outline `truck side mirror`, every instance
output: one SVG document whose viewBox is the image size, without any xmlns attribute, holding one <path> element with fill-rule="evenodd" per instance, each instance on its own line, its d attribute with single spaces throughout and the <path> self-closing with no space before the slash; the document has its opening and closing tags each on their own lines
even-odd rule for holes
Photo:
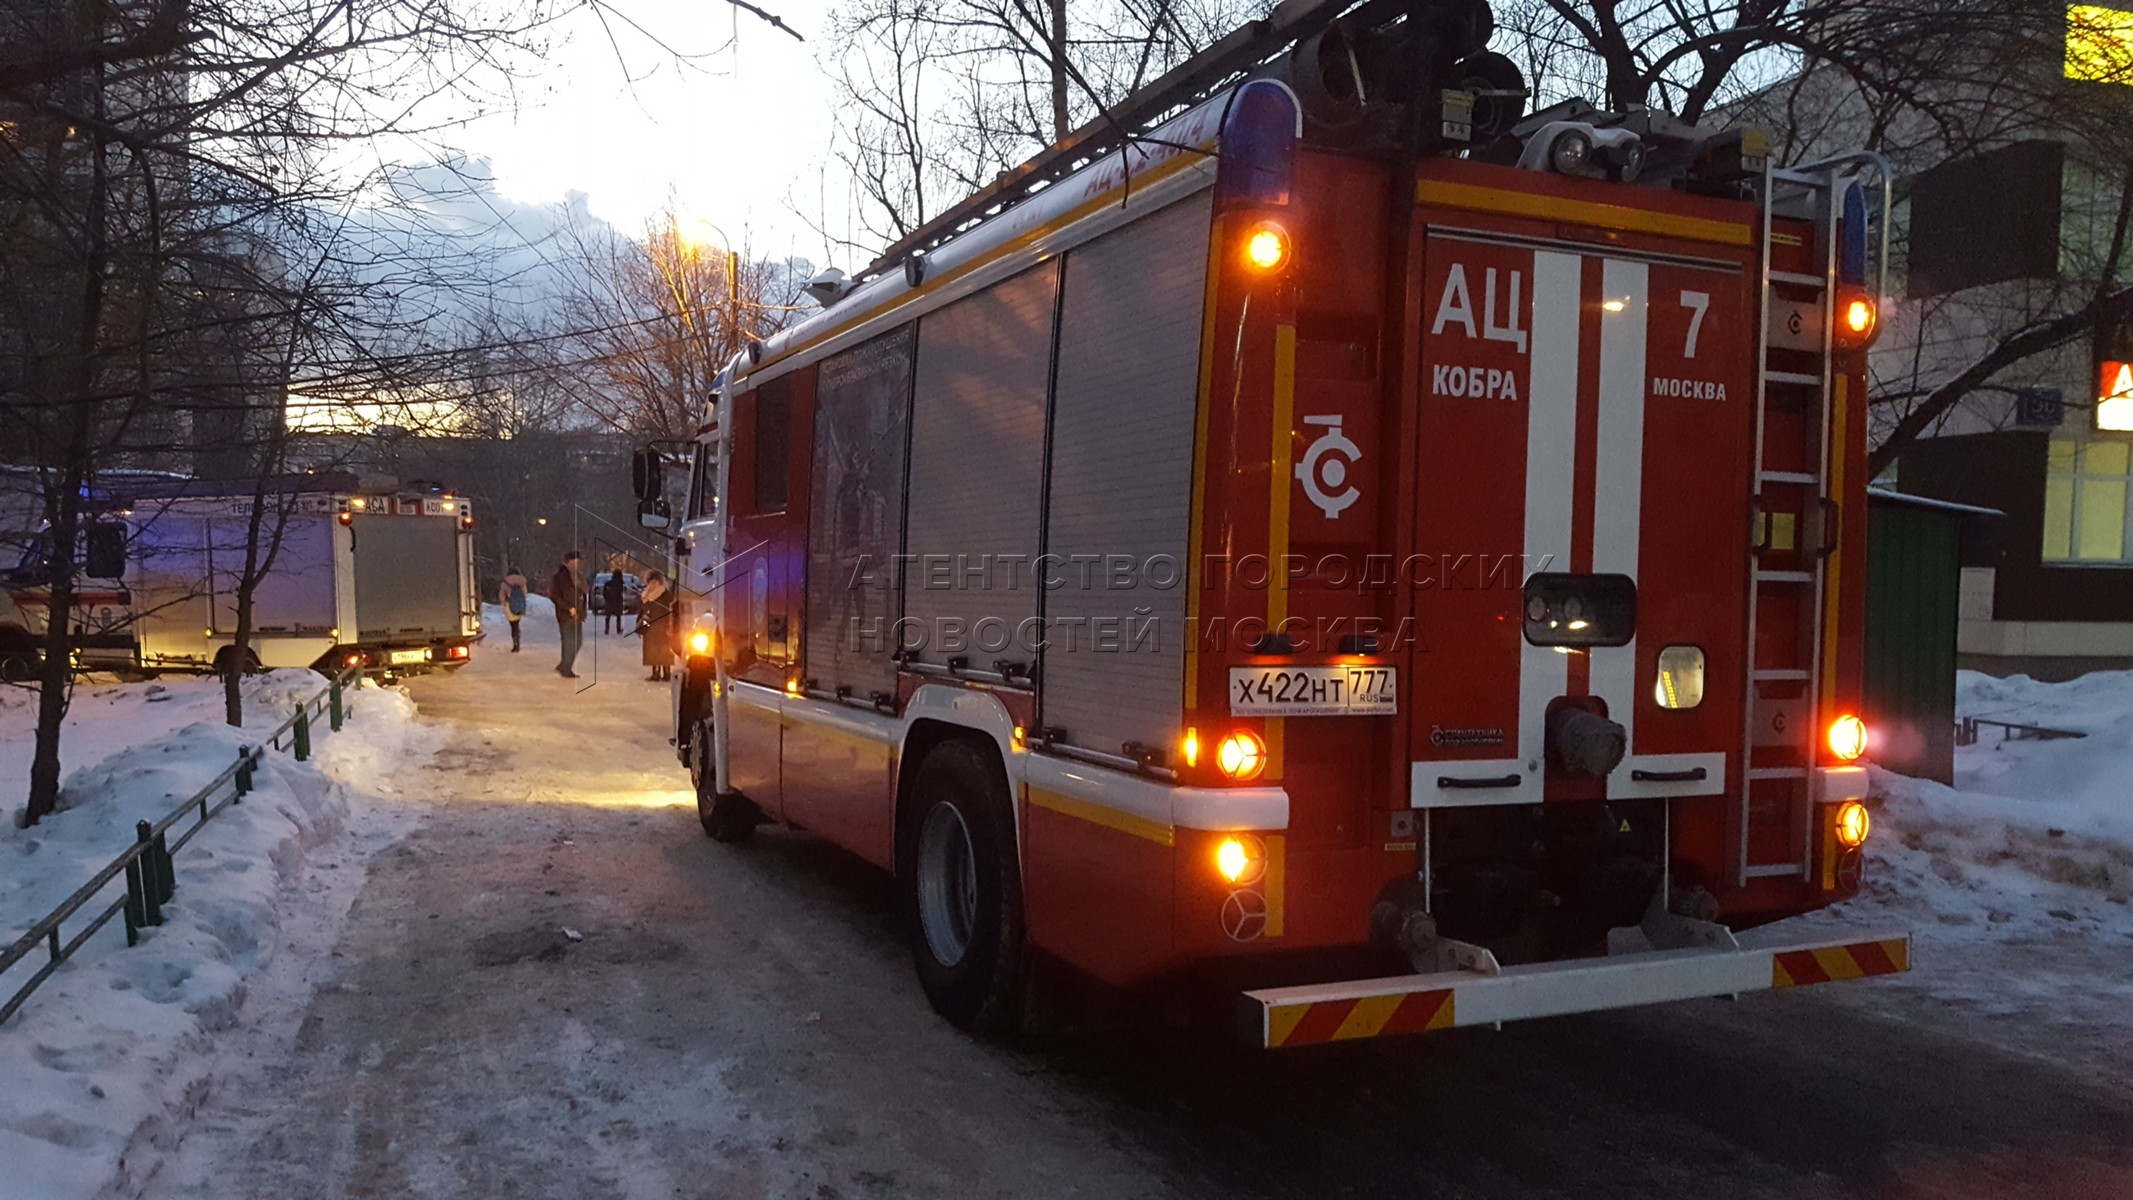
<svg viewBox="0 0 2133 1200">
<path fill-rule="evenodd" d="M 632 457 L 632 480 L 634 494 L 642 506 L 664 495 L 663 464 L 661 455 L 655 450 L 646 448 L 634 451 Z"/>
<path fill-rule="evenodd" d="M 93 578 L 116 580 L 123 577 L 125 569 L 125 527 L 117 524 L 99 523 L 90 526 L 87 531 L 84 573 Z"/>
<path fill-rule="evenodd" d="M 641 526 L 646 529 L 667 530 L 672 524 L 671 506 L 662 498 L 654 497 L 640 501 L 639 516 Z"/>
</svg>

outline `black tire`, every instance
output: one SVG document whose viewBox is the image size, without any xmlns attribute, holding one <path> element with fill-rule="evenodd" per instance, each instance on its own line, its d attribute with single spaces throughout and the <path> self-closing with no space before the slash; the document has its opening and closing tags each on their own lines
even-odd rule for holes
<svg viewBox="0 0 2133 1200">
<path fill-rule="evenodd" d="M 949 741 L 933 749 L 921 763 L 903 814 L 899 869 L 915 967 L 923 989 L 934 1010 L 957 1027 L 989 1032 L 1011 1029 L 1017 1018 L 1023 977 L 1024 925 L 1014 822 L 1006 780 L 994 752 L 965 741 Z"/>
<path fill-rule="evenodd" d="M 689 765 L 701 827 L 712 840 L 727 844 L 747 842 L 761 822 L 761 814 L 754 804 L 738 794 L 719 792 L 713 766 L 710 723 L 706 721 L 698 724 L 692 732 Z"/>
<path fill-rule="evenodd" d="M 42 656 L 30 650 L 6 649 L 0 651 L 0 681 L 11 683 L 27 683 L 38 675 Z"/>
</svg>

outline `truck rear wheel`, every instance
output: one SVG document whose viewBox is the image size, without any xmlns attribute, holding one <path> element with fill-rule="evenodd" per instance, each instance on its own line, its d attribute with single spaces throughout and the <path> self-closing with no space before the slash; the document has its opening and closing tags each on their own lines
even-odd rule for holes
<svg viewBox="0 0 2133 1200">
<path fill-rule="evenodd" d="M 692 732 L 690 749 L 689 768 L 696 797 L 700 823 L 708 836 L 718 842 L 732 844 L 749 840 L 760 821 L 760 811 L 747 799 L 735 793 L 719 793 L 712 756 L 710 723 L 706 721 L 698 724 Z"/>
<path fill-rule="evenodd" d="M 35 650 L 6 647 L 0 647 L 0 681 L 11 683 L 27 682 L 37 675 L 42 658 Z"/>
<path fill-rule="evenodd" d="M 1006 782 L 994 756 L 969 742 L 948 741 L 933 749 L 920 765 L 906 812 L 900 869 L 916 972 L 934 1011 L 959 1027 L 993 1031 L 1011 1026 L 1019 998 L 1024 934 L 1015 829 Z"/>
</svg>

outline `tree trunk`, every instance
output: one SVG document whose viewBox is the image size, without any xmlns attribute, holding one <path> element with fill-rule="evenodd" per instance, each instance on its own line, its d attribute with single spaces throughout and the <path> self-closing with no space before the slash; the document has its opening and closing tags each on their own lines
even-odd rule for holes
<svg viewBox="0 0 2133 1200">
<path fill-rule="evenodd" d="M 71 698 L 76 550 L 79 543 L 84 492 L 91 482 L 98 406 L 95 389 L 104 298 L 106 184 L 103 139 L 90 138 L 90 180 L 86 203 L 81 308 L 75 327 L 75 349 L 65 369 L 46 375 L 53 386 L 42 399 L 65 412 L 59 424 L 66 428 L 57 495 L 47 494 L 46 562 L 50 585 L 37 723 L 24 824 L 33 825 L 57 809 L 61 766 L 59 750 L 63 724 Z"/>
<path fill-rule="evenodd" d="M 39 701 L 25 825 L 33 825 L 57 809 L 61 767 L 59 753 L 61 730 L 71 700 L 75 548 L 79 539 L 83 471 L 78 458 L 65 469 L 55 494 L 48 499 L 49 522 L 44 539 L 49 602 L 39 682 Z"/>
<path fill-rule="evenodd" d="M 237 581 L 236 596 L 236 624 L 224 677 L 225 722 L 232 727 L 243 727 L 243 703 L 241 684 L 249 658 L 256 589 L 264 572 L 259 565 L 266 482 L 263 471 L 256 482 L 251 511 L 247 524 L 244 565 Z"/>
</svg>

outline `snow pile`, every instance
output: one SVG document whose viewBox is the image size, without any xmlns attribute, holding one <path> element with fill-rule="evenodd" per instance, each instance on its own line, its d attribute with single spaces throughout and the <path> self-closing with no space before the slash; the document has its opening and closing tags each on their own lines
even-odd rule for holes
<svg viewBox="0 0 2133 1200">
<path fill-rule="evenodd" d="M 111 676 L 91 673 L 78 679 L 62 732 L 60 748 L 62 771 L 96 762 L 120 750 L 198 722 L 222 722 L 224 712 L 223 680 L 210 676 L 165 676 L 148 683 L 121 683 Z M 38 693 L 31 687 L 0 687 L 0 771 L 0 815 L 11 822 L 26 802 L 29 764 L 33 756 Z M 246 676 L 241 682 L 248 721 L 267 731 L 288 717 L 300 700 L 316 694 L 327 681 L 310 670 L 282 669 Z"/>
<path fill-rule="evenodd" d="M 2060 685 L 1963 672 L 1958 683 L 1958 714 L 2085 732 L 2081 739 L 2002 741 L 1996 728 L 1983 727 L 1979 745 L 1957 748 L 1955 788 L 1873 770 L 1873 826 L 1862 893 L 1853 901 L 1793 922 L 1797 928 L 1908 928 L 1913 936 L 1913 972 L 1861 989 L 1830 989 L 1845 1002 L 1881 1007 L 1888 989 L 1917 996 L 1970 1025 L 1971 1035 L 2017 1052 L 2062 1061 L 2123 1086 L 2123 1058 L 2133 1043 L 2133 833 L 2133 672 L 2098 672 Z"/>
<path fill-rule="evenodd" d="M 2007 741 L 1994 726 L 1981 727 L 1979 744 L 1957 749 L 1956 789 L 1876 770 L 1873 775 L 1878 827 L 1870 848 L 1870 883 L 1885 903 L 1907 902 L 1949 929 L 1986 925 L 2133 931 L 2133 672 L 2097 672 L 2060 685 L 2019 677 L 2003 680 L 1964 671 L 1958 685 L 1958 713 L 2085 733 L 2083 738 Z"/>
<path fill-rule="evenodd" d="M 1958 676 L 1959 715 L 2086 733 L 2082 739 L 2005 741 L 1996 727 L 1981 727 L 1979 744 L 1957 749 L 1957 781 L 1964 791 L 2017 799 L 2011 811 L 2025 824 L 2063 828 L 2069 834 L 2133 847 L 2133 671 L 2095 672 L 2064 683 L 2041 683 L 2022 675 L 2005 680 L 1967 671 Z"/>
<path fill-rule="evenodd" d="M 371 685 L 351 699 L 349 723 L 337 734 L 318 729 L 310 764 L 271 751 L 256 773 L 254 791 L 215 819 L 175 857 L 176 891 L 162 926 L 144 931 L 140 946 L 128 949 L 118 920 L 97 933 L 0 1031 L 0 1154 L 9 1195 L 59 1197 L 96 1195 L 124 1172 L 128 1148 L 142 1141 L 167 1144 L 203 1090 L 203 1052 L 218 1032 L 234 1024 L 246 996 L 246 978 L 271 959 L 284 909 L 305 885 L 308 855 L 340 834 L 362 782 L 382 764 L 423 752 L 426 742 L 404 694 Z M 154 728 L 160 708 L 145 705 L 147 683 L 96 692 L 71 718 L 78 744 L 113 740 L 135 744 L 64 777 L 69 807 L 32 828 L 0 827 L 0 940 L 10 942 L 134 840 L 134 821 L 159 818 L 234 762 L 240 749 L 287 716 L 282 700 L 316 692 L 323 680 L 304 672 L 281 672 L 297 680 L 261 680 L 251 728 L 239 731 L 215 721 L 195 721 L 173 731 Z M 35 711 L 15 705 L 0 711 L 0 728 L 11 745 Z M 11 995 L 35 967 L 26 962 L 0 979 L 0 992 Z M 123 894 L 116 883 L 86 913 Z M 68 938 L 84 926 L 79 916 L 61 929 Z"/>
</svg>

